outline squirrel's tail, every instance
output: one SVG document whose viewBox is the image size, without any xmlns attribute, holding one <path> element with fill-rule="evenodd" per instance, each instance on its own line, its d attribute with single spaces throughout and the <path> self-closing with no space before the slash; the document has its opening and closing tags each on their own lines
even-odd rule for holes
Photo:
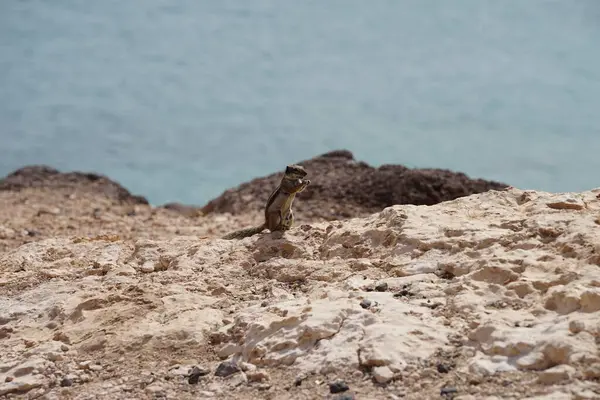
<svg viewBox="0 0 600 400">
<path fill-rule="evenodd" d="M 263 230 L 267 228 L 263 225 L 255 227 L 249 228 L 248 228 L 232 232 L 222 237 L 222 239 L 230 240 L 233 239 L 240 239 L 254 235 L 259 233 L 263 231 Z"/>
</svg>

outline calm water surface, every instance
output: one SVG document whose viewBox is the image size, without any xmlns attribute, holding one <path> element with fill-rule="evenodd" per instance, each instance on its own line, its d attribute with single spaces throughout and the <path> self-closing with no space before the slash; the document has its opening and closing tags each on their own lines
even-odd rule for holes
<svg viewBox="0 0 600 400">
<path fill-rule="evenodd" d="M 243 181 L 284 168 L 285 164 L 343 147 L 371 164 L 400 163 L 413 167 L 440 167 L 462 171 L 472 176 L 500 180 L 519 187 L 556 191 L 586 190 L 600 185 L 600 1 L 443 0 L 329 0 L 181 1 L 154 0 L 102 1 L 66 0 L 2 0 L 0 12 L 0 176 L 27 163 L 47 163 L 60 169 L 96 171 L 110 176 L 154 203 L 177 201 L 200 204 Z"/>
</svg>

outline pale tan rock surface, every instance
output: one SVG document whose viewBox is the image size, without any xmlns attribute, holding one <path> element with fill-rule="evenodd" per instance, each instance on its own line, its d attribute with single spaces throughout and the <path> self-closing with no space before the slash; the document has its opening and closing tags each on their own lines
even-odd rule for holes
<svg viewBox="0 0 600 400">
<path fill-rule="evenodd" d="M 4 206 L 0 215 L 0 396 L 19 398 L 74 399 L 154 398 L 181 399 L 204 398 L 241 399 L 333 399 L 352 394 L 357 399 L 418 399 L 441 398 L 485 399 L 600 399 L 600 198 L 600 190 L 561 194 L 517 190 L 492 191 L 430 206 L 394 206 L 365 218 L 326 223 L 303 221 L 285 235 L 266 233 L 235 242 L 217 239 L 222 233 L 260 221 L 260 214 L 233 218 L 224 215 L 190 218 L 146 205 L 124 206 L 84 193 L 66 195 L 58 191 L 25 189 L 18 193 L 0 193 Z M 331 394 L 333 382 L 343 380 L 350 390 Z"/>
</svg>

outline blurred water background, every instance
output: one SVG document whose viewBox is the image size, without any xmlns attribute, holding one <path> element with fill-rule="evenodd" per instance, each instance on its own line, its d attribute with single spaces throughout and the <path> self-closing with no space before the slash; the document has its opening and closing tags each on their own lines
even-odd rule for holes
<svg viewBox="0 0 600 400">
<path fill-rule="evenodd" d="M 85 170 L 105 174 L 156 204 L 172 201 L 201 204 L 243 181 L 282 169 L 286 164 L 340 148 L 352 150 L 357 158 L 373 165 L 398 163 L 413 167 L 441 167 L 464 172 L 471 176 L 503 181 L 518 187 L 554 191 L 586 190 L 600 185 L 600 0 L 557 1 L 533 0 L 371 0 L 218 0 L 99 0 L 2 0 L 0 4 L 0 170 L 2 176 L 26 164 L 48 164 L 62 170 Z"/>
</svg>

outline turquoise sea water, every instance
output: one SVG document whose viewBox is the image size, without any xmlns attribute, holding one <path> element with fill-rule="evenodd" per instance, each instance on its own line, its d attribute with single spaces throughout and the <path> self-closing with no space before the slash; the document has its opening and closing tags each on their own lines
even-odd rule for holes
<svg viewBox="0 0 600 400">
<path fill-rule="evenodd" d="M 0 10 L 0 176 L 25 164 L 44 163 L 65 170 L 83 170 L 104 173 L 157 204 L 172 201 L 201 204 L 243 181 L 281 169 L 288 163 L 340 148 L 352 150 L 358 158 L 372 164 L 399 163 L 414 167 L 437 167 L 463 171 L 471 176 L 500 180 L 519 187 L 556 191 L 584 190 L 600 186 L 600 0 L 555 1 L 529 0 L 371 0 L 256 0 L 252 1 L 166 0 L 91 1 L 81 0 L 2 0 Z"/>
</svg>

